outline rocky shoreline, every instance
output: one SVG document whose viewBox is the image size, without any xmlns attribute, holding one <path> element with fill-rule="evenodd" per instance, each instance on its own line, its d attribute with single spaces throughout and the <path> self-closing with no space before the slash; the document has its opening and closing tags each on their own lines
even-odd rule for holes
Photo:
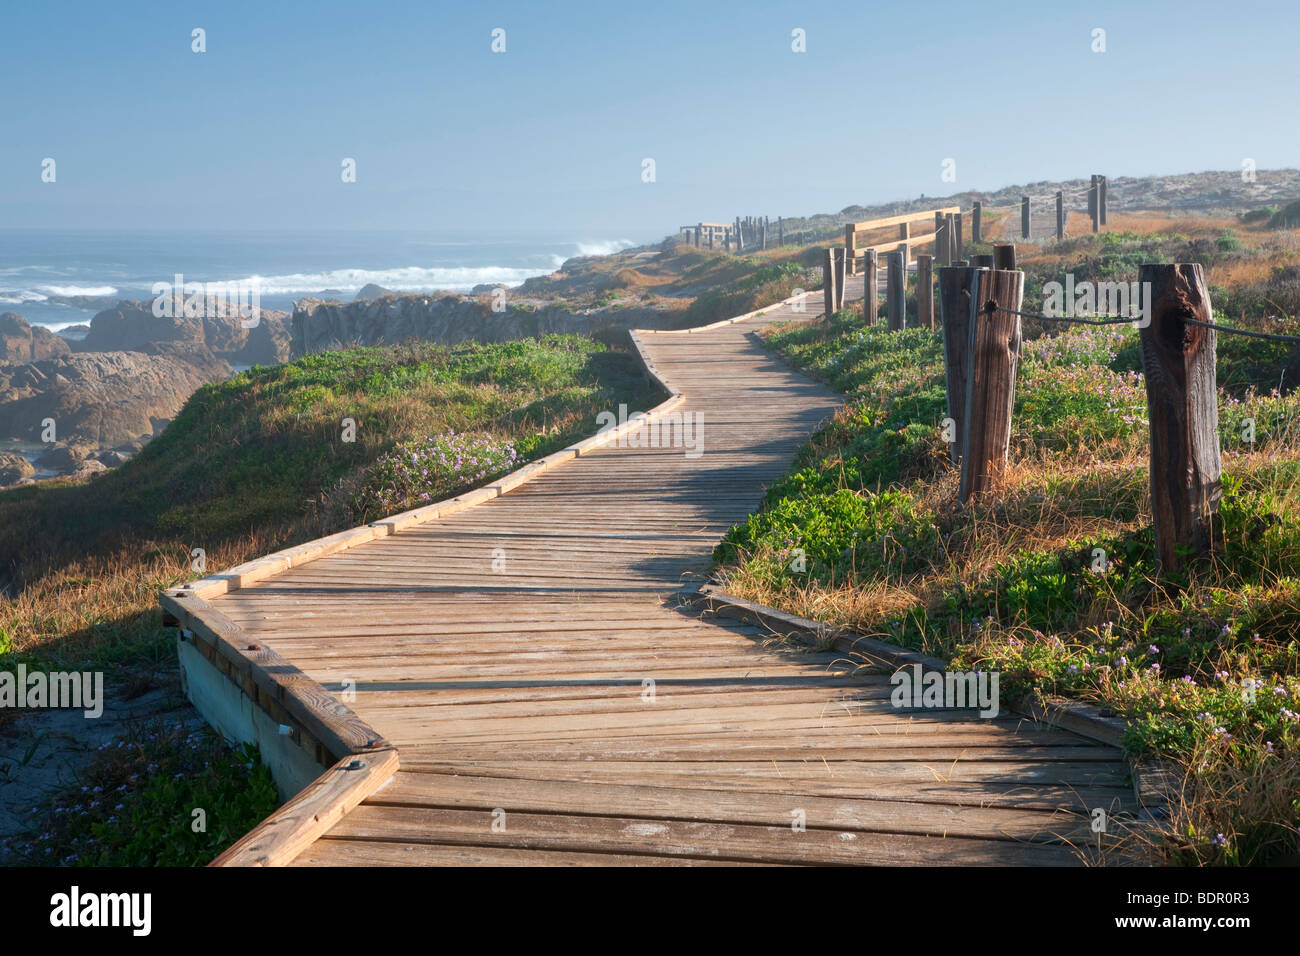
<svg viewBox="0 0 1300 956">
<path fill-rule="evenodd" d="M 154 316 L 150 303 L 121 301 L 95 315 L 82 338 L 55 334 L 10 311 L 0 316 L 0 440 L 8 439 L 8 445 L 0 444 L 0 488 L 56 477 L 87 479 L 134 456 L 164 428 L 198 387 L 230 378 L 236 367 L 285 362 L 288 356 L 288 314 L 263 310 L 254 329 L 244 329 L 238 315 L 170 318 Z"/>
</svg>

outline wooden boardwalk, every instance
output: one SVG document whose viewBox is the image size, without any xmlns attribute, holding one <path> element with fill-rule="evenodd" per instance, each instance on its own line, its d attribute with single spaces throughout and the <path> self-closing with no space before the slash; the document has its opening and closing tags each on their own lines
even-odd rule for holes
<svg viewBox="0 0 1300 956">
<path fill-rule="evenodd" d="M 606 447 L 576 459 L 481 505 L 315 560 L 210 600 L 247 638 L 274 651 L 333 692 L 356 686 L 351 709 L 398 750 L 398 773 L 294 860 L 296 865 L 765 863 L 1070 864 L 1078 859 L 1069 843 L 1088 842 L 1087 810 L 1133 808 L 1127 766 L 1116 749 L 1008 714 L 988 721 L 966 711 L 903 713 L 891 706 L 886 675 L 855 671 L 842 656 L 782 644 L 761 628 L 680 608 L 679 592 L 699 585 L 721 533 L 757 508 L 765 486 L 784 473 L 801 441 L 838 406 L 838 396 L 790 370 L 752 339 L 754 327 L 793 315 L 786 306 L 754 320 L 690 334 L 642 334 L 649 359 L 684 396 L 680 411 L 703 413 L 703 454 L 692 458 L 680 447 Z"/>
</svg>

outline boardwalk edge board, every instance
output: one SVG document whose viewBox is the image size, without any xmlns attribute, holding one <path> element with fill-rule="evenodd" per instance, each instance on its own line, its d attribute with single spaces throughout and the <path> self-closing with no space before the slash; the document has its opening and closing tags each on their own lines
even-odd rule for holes
<svg viewBox="0 0 1300 956">
<path fill-rule="evenodd" d="M 262 867 L 283 866 L 289 863 L 364 800 L 373 794 L 392 778 L 400 766 L 397 751 L 391 747 L 383 750 L 344 757 L 283 806 L 209 864 L 213 867 Z"/>
<path fill-rule="evenodd" d="M 646 375 L 669 396 L 653 409 L 621 425 L 598 432 L 566 448 L 513 471 L 493 483 L 455 497 L 282 550 L 161 593 L 164 625 L 175 628 L 185 691 L 207 722 L 229 737 L 256 741 L 264 754 L 276 743 L 279 758 L 271 766 L 279 789 L 297 794 L 209 865 L 218 866 L 280 866 L 288 864 L 359 803 L 389 781 L 400 765 L 398 751 L 334 696 L 264 643 L 248 644 L 237 624 L 206 601 L 311 562 L 494 499 L 546 472 L 621 437 L 679 406 L 685 399 L 651 361 L 639 337 L 648 330 L 630 330 L 633 351 Z M 685 333 L 734 324 L 802 299 L 806 293 L 740 316 L 697 329 L 675 330 Z M 303 779 L 304 765 L 327 768 L 313 779 Z M 241 695 L 245 707 L 231 704 L 231 695 Z M 284 757 L 286 746 L 294 746 L 293 756 Z"/>
<path fill-rule="evenodd" d="M 920 664 L 924 671 L 945 671 L 948 661 L 860 635 L 846 628 L 837 628 L 741 598 L 707 582 L 685 598 L 687 602 L 708 612 L 761 625 L 777 634 L 815 645 L 827 644 L 872 663 L 898 668 Z M 1013 710 L 1040 722 L 1049 724 L 1121 750 L 1128 721 L 1087 703 L 1052 696 L 1041 700 L 1027 693 L 1011 703 Z M 1178 788 L 1176 777 L 1167 765 L 1133 758 L 1124 752 L 1130 767 L 1136 799 L 1144 809 L 1157 810 L 1165 806 Z"/>
</svg>

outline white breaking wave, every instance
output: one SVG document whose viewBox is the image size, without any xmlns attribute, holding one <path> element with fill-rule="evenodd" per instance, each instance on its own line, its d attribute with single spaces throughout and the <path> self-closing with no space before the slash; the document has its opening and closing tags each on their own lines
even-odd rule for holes
<svg viewBox="0 0 1300 956">
<path fill-rule="evenodd" d="M 624 239 L 593 242 L 576 242 L 578 256 L 594 256 L 609 255 L 637 245 L 635 241 Z"/>
<path fill-rule="evenodd" d="M 118 289 L 111 285 L 95 286 L 79 286 L 71 285 L 65 286 L 44 285 L 37 287 L 49 294 L 61 296 L 76 296 L 80 295 L 91 296 L 109 296 L 117 294 Z"/>
<path fill-rule="evenodd" d="M 45 301 L 48 297 L 39 293 L 22 290 L 0 290 L 0 301 L 8 303 L 38 302 Z"/>
<path fill-rule="evenodd" d="M 334 290 L 354 293 L 370 283 L 393 291 L 410 292 L 442 290 L 464 291 L 483 283 L 517 284 L 533 276 L 545 273 L 544 269 L 488 266 L 437 268 L 411 267 L 380 270 L 346 269 L 314 273 L 305 273 L 269 276 L 251 276 L 239 281 L 257 284 L 261 295 L 287 295 Z"/>
</svg>

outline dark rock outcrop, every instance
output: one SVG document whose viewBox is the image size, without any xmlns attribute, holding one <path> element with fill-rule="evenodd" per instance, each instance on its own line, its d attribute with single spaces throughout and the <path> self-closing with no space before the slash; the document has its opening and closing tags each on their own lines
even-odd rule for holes
<svg viewBox="0 0 1300 956">
<path fill-rule="evenodd" d="M 91 321 L 89 334 L 71 345 L 79 353 L 137 350 L 152 345 L 178 345 L 204 348 L 218 357 L 235 364 L 262 365 L 277 364 L 287 360 L 289 339 L 288 314 L 272 310 L 260 310 L 257 326 L 244 328 L 239 315 L 159 317 L 153 314 L 152 303 L 122 301 L 112 308 L 99 312 Z"/>
<path fill-rule="evenodd" d="M 384 288 L 374 283 L 369 283 L 360 289 L 354 297 L 354 301 L 365 301 L 397 294 L 389 290 Z"/>
<path fill-rule="evenodd" d="M 154 346 L 138 351 L 117 351 L 67 355 L 24 365 L 0 367 L 0 435 L 39 441 L 46 418 L 54 419 L 57 438 L 71 449 L 70 456 L 76 455 L 77 446 L 86 446 L 78 460 L 95 448 L 119 446 L 153 434 L 175 415 L 196 388 L 229 377 L 233 371 L 227 363 L 201 347 Z"/>
<path fill-rule="evenodd" d="M 0 364 L 18 364 L 51 358 L 68 353 L 71 349 L 65 340 L 41 326 L 31 326 L 24 316 L 11 312 L 0 313 Z"/>
<path fill-rule="evenodd" d="M 448 345 L 464 342 L 502 342 L 554 333 L 577 333 L 600 336 L 617 329 L 670 327 L 677 316 L 652 308 L 605 309 L 578 311 L 555 306 L 514 303 L 503 312 L 492 311 L 492 298 L 445 294 L 389 297 L 366 302 L 339 303 L 307 298 L 297 301 L 292 318 L 291 360 L 320 351 L 355 346 L 395 345 L 410 341 L 425 341 Z"/>
</svg>

